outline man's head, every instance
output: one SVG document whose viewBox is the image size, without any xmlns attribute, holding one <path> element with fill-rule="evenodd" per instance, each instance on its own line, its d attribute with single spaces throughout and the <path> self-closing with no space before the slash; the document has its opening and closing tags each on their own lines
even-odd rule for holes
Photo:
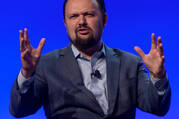
<svg viewBox="0 0 179 119">
<path fill-rule="evenodd" d="M 64 21 L 67 31 L 69 37 L 72 43 L 78 48 L 84 50 L 92 47 L 99 43 L 101 40 L 102 33 L 105 25 L 106 25 L 107 16 L 105 12 L 104 0 L 66 0 L 64 3 Z"/>
<path fill-rule="evenodd" d="M 96 1 L 98 4 L 102 14 L 103 14 L 103 17 L 106 13 L 106 9 L 104 0 L 96 0 Z M 66 3 L 69 1 L 67 0 L 64 1 L 63 10 L 63 14 L 65 20 L 65 13 Z"/>
</svg>

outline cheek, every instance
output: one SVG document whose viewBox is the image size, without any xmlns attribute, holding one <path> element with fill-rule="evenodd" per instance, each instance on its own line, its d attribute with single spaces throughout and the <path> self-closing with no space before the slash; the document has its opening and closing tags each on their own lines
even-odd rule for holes
<svg viewBox="0 0 179 119">
<path fill-rule="evenodd" d="M 95 34 L 100 32 L 102 30 L 103 26 L 101 21 L 97 20 L 98 21 L 93 21 L 92 24 L 92 28 L 94 32 L 95 30 Z"/>
<path fill-rule="evenodd" d="M 75 24 L 71 23 L 70 25 L 67 25 L 67 32 L 71 35 L 75 34 L 75 28 L 76 30 Z"/>
<path fill-rule="evenodd" d="M 89 21 L 91 27 L 93 27 L 93 29 L 97 30 L 102 27 L 102 21 L 98 18 L 96 18 Z"/>
</svg>

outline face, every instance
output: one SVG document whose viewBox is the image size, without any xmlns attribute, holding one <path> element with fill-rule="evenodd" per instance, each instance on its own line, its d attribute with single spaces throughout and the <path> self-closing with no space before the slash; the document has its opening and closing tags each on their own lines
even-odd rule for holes
<svg viewBox="0 0 179 119">
<path fill-rule="evenodd" d="M 64 22 L 67 30 L 68 35 L 71 41 L 77 48 L 82 49 L 87 49 L 92 47 L 98 44 L 101 40 L 103 29 L 106 23 L 106 14 L 105 17 L 103 16 L 98 4 L 96 0 L 68 0 L 65 11 L 65 18 Z"/>
</svg>

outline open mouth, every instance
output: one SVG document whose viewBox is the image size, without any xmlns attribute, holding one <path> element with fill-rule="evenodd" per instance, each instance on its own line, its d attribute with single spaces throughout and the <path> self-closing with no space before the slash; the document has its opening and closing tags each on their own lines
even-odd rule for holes
<svg viewBox="0 0 179 119">
<path fill-rule="evenodd" d="M 87 35 L 89 33 L 89 29 L 85 28 L 82 28 L 78 29 L 78 32 L 83 35 Z"/>
</svg>

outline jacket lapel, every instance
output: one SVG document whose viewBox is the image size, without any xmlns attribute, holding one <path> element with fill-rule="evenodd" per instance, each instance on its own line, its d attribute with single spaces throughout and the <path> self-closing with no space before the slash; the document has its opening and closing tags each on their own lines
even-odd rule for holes
<svg viewBox="0 0 179 119">
<path fill-rule="evenodd" d="M 61 51 L 60 52 L 60 56 L 64 57 L 62 58 L 61 58 L 60 62 L 63 62 L 62 66 L 63 66 L 64 71 L 69 72 L 66 74 L 69 78 L 69 81 L 70 79 L 72 83 L 76 86 L 81 86 L 83 85 L 83 81 L 81 72 L 77 62 L 71 49 L 71 44 L 69 45 Z"/>
<path fill-rule="evenodd" d="M 115 105 L 118 89 L 119 91 L 118 86 L 119 86 L 120 70 L 120 59 L 117 53 L 112 50 L 114 49 L 109 48 L 106 46 L 105 45 L 106 52 L 106 56 L 107 72 L 107 81 L 108 97 L 108 102 L 109 106 L 108 113 L 109 115 L 112 114 L 113 111 L 115 107 Z"/>
<path fill-rule="evenodd" d="M 82 74 L 77 61 L 75 57 L 71 48 L 71 44 L 69 45 L 65 48 L 64 49 L 61 53 L 60 51 L 60 55 L 63 56 L 62 62 L 64 62 L 63 66 L 63 70 L 64 69 L 70 73 L 68 74 L 67 74 L 69 78 L 75 87 L 79 89 L 87 96 L 88 96 L 89 100 L 92 105 L 93 103 L 95 108 L 99 114 L 104 115 L 103 110 L 101 109 L 99 104 L 94 96 L 85 86 L 83 80 Z"/>
</svg>

